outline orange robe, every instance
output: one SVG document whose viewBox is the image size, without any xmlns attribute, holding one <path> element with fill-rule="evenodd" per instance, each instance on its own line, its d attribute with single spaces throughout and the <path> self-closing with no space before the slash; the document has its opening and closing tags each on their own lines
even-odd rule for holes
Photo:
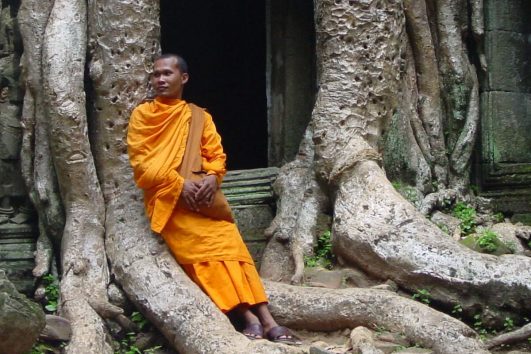
<svg viewBox="0 0 531 354">
<path fill-rule="evenodd" d="M 129 155 L 137 185 L 144 190 L 145 209 L 153 231 L 160 233 L 176 259 L 190 277 L 195 282 L 207 293 L 220 309 L 227 312 L 242 302 L 251 305 L 268 301 L 252 259 L 243 241 L 235 224 L 222 220 L 216 220 L 177 206 L 177 202 L 183 187 L 184 179 L 176 171 L 182 161 L 188 135 L 191 111 L 185 100 L 157 98 L 153 101 L 144 103 L 135 108 L 130 119 L 127 138 Z M 209 174 L 216 174 L 219 184 L 226 172 L 225 167 L 226 156 L 221 145 L 221 139 L 209 114 L 205 112 L 205 123 L 201 141 L 202 168 Z"/>
</svg>

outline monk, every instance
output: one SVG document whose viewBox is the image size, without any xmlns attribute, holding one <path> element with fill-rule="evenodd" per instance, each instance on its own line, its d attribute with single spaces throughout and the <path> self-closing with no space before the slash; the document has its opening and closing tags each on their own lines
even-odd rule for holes
<svg viewBox="0 0 531 354">
<path fill-rule="evenodd" d="M 277 324 L 267 307 L 267 297 L 253 261 L 234 222 L 208 217 L 200 212 L 200 208 L 210 206 L 226 172 L 225 166 L 226 156 L 211 116 L 204 111 L 204 125 L 201 138 L 202 169 L 207 175 L 199 181 L 193 181 L 182 177 L 177 171 L 183 159 L 186 147 L 192 113 L 189 104 L 182 99 L 183 89 L 189 79 L 188 68 L 184 58 L 174 54 L 165 54 L 155 59 L 151 82 L 156 94 L 155 99 L 141 104 L 135 108 L 131 116 L 128 129 L 128 151 L 137 186 L 143 190 L 146 212 L 153 231 L 160 234 L 176 259 L 186 273 L 212 300 L 224 313 L 237 316 L 244 325 L 243 334 L 250 339 L 266 338 L 272 341 L 298 346 L 301 341 L 286 328 Z"/>
</svg>

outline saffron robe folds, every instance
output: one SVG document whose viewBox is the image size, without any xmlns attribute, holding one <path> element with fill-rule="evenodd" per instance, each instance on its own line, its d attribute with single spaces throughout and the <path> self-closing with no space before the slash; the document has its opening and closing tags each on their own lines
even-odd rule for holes
<svg viewBox="0 0 531 354">
<path fill-rule="evenodd" d="M 227 311 L 240 303 L 254 304 L 268 301 L 250 255 L 235 224 L 222 220 L 216 220 L 195 212 L 176 206 L 185 180 L 176 171 L 182 160 L 188 135 L 191 116 L 191 111 L 184 100 L 157 98 L 155 100 L 141 104 L 132 113 L 128 130 L 128 151 L 136 183 L 144 192 L 144 199 L 147 216 L 150 220 L 152 230 L 161 234 L 176 259 L 187 273 L 212 299 L 223 311 Z M 207 173 L 216 175 L 219 184 L 226 171 L 225 166 L 226 156 L 223 152 L 220 137 L 217 133 L 211 116 L 205 112 L 205 123 L 201 140 L 202 167 Z M 234 287 L 226 288 L 229 278 Z"/>
</svg>

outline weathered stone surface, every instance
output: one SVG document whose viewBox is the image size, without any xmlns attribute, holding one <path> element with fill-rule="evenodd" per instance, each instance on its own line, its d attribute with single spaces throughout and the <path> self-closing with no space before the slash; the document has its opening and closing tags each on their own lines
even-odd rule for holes
<svg viewBox="0 0 531 354">
<path fill-rule="evenodd" d="M 266 203 L 262 205 L 243 205 L 232 207 L 232 210 L 239 230 L 253 258 L 259 267 L 259 265 L 266 244 L 266 240 L 264 234 L 265 229 L 269 226 L 274 217 L 272 207 Z"/>
<path fill-rule="evenodd" d="M 45 318 L 44 313 L 39 305 L 31 301 L 17 291 L 15 287 L 6 277 L 4 272 L 0 270 L 0 354 L 20 354 L 28 352 L 37 339 L 39 334 L 45 325 Z"/>
<path fill-rule="evenodd" d="M 66 341 L 70 340 L 72 334 L 72 330 L 71 326 L 70 321 L 63 317 L 47 314 L 45 318 L 46 322 L 45 328 L 40 335 L 40 339 L 55 341 Z"/>
<path fill-rule="evenodd" d="M 482 125 L 485 129 L 482 132 L 482 139 L 483 145 L 488 149 L 483 151 L 483 159 L 487 161 L 491 161 L 495 163 L 531 163 L 531 140 L 528 133 L 531 129 L 531 94 L 510 92 L 487 92 L 482 94 L 482 99 L 483 109 L 485 113 L 482 120 Z"/>
<path fill-rule="evenodd" d="M 273 196 L 272 184 L 276 178 L 278 171 L 277 167 L 257 169 L 229 171 L 225 177 L 222 186 L 223 191 L 232 208 L 233 214 L 241 234 L 258 268 L 260 267 L 260 261 L 265 248 L 266 242 L 264 235 L 264 230 L 270 225 L 274 215 L 272 206 L 274 201 Z"/>
<path fill-rule="evenodd" d="M 529 52 L 531 49 L 531 43 L 529 40 L 529 34 L 515 32 L 497 31 L 489 31 L 486 35 L 487 44 L 486 48 L 487 62 L 489 66 L 487 74 L 488 80 L 488 91 L 531 92 L 531 63 L 529 59 Z"/>
<path fill-rule="evenodd" d="M 521 255 L 525 254 L 525 249 L 520 238 L 516 235 L 519 230 L 519 227 L 514 225 L 510 223 L 499 223 L 492 226 L 491 230 L 496 233 L 501 241 L 505 243 L 508 247 L 513 249 L 515 254 L 521 254 Z"/>
<path fill-rule="evenodd" d="M 441 228 L 444 232 L 451 236 L 455 233 L 456 229 L 459 229 L 460 220 L 450 215 L 443 213 L 437 210 L 431 217 L 431 221 Z"/>
<path fill-rule="evenodd" d="M 318 267 L 313 267 L 311 268 L 305 268 L 304 273 L 304 281 L 306 285 L 316 287 L 323 287 L 328 288 L 337 289 L 342 287 L 343 283 L 344 274 L 342 270 L 329 270 Z"/>
<path fill-rule="evenodd" d="M 531 3 L 527 0 L 487 0 L 484 2 L 485 10 L 485 30 L 498 30 L 520 32 L 531 32 L 531 23 L 529 20 L 529 14 L 531 14 Z"/>
<path fill-rule="evenodd" d="M 390 354 L 396 352 L 397 352 L 403 347 L 399 344 L 390 342 L 376 340 L 374 343 L 375 348 L 379 350 L 385 354 Z"/>
<path fill-rule="evenodd" d="M 10 280 L 16 286 L 17 290 L 27 295 L 33 292 L 35 282 L 32 274 L 32 270 L 34 266 L 35 236 L 35 229 L 33 225 L 25 224 L 13 224 L 9 223 L 0 225 L 0 269 L 3 269 Z"/>
<path fill-rule="evenodd" d="M 368 287 L 376 285 L 379 285 L 379 283 L 370 278 L 367 274 L 357 269 L 349 269 L 347 268 L 343 270 L 344 278 L 344 282 L 346 286 L 355 287 L 362 287 L 360 288 Z"/>
<path fill-rule="evenodd" d="M 350 344 L 354 353 L 373 354 L 382 354 L 383 352 L 374 346 L 374 337 L 372 331 L 365 327 L 360 326 L 353 329 L 350 335 Z"/>
</svg>

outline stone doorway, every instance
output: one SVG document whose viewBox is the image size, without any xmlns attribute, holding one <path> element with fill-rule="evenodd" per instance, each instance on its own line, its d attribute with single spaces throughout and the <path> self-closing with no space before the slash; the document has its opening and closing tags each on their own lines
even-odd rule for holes
<svg viewBox="0 0 531 354">
<path fill-rule="evenodd" d="M 161 0 L 161 43 L 163 52 L 173 52 L 183 55 L 188 61 L 191 79 L 184 93 L 184 98 L 207 108 L 214 118 L 228 156 L 227 166 L 229 170 L 249 169 L 270 166 L 278 166 L 294 157 L 313 108 L 316 89 L 315 76 L 315 39 L 313 21 L 313 3 L 305 0 L 236 0 L 227 2 L 213 1 L 187 1 Z"/>
</svg>

